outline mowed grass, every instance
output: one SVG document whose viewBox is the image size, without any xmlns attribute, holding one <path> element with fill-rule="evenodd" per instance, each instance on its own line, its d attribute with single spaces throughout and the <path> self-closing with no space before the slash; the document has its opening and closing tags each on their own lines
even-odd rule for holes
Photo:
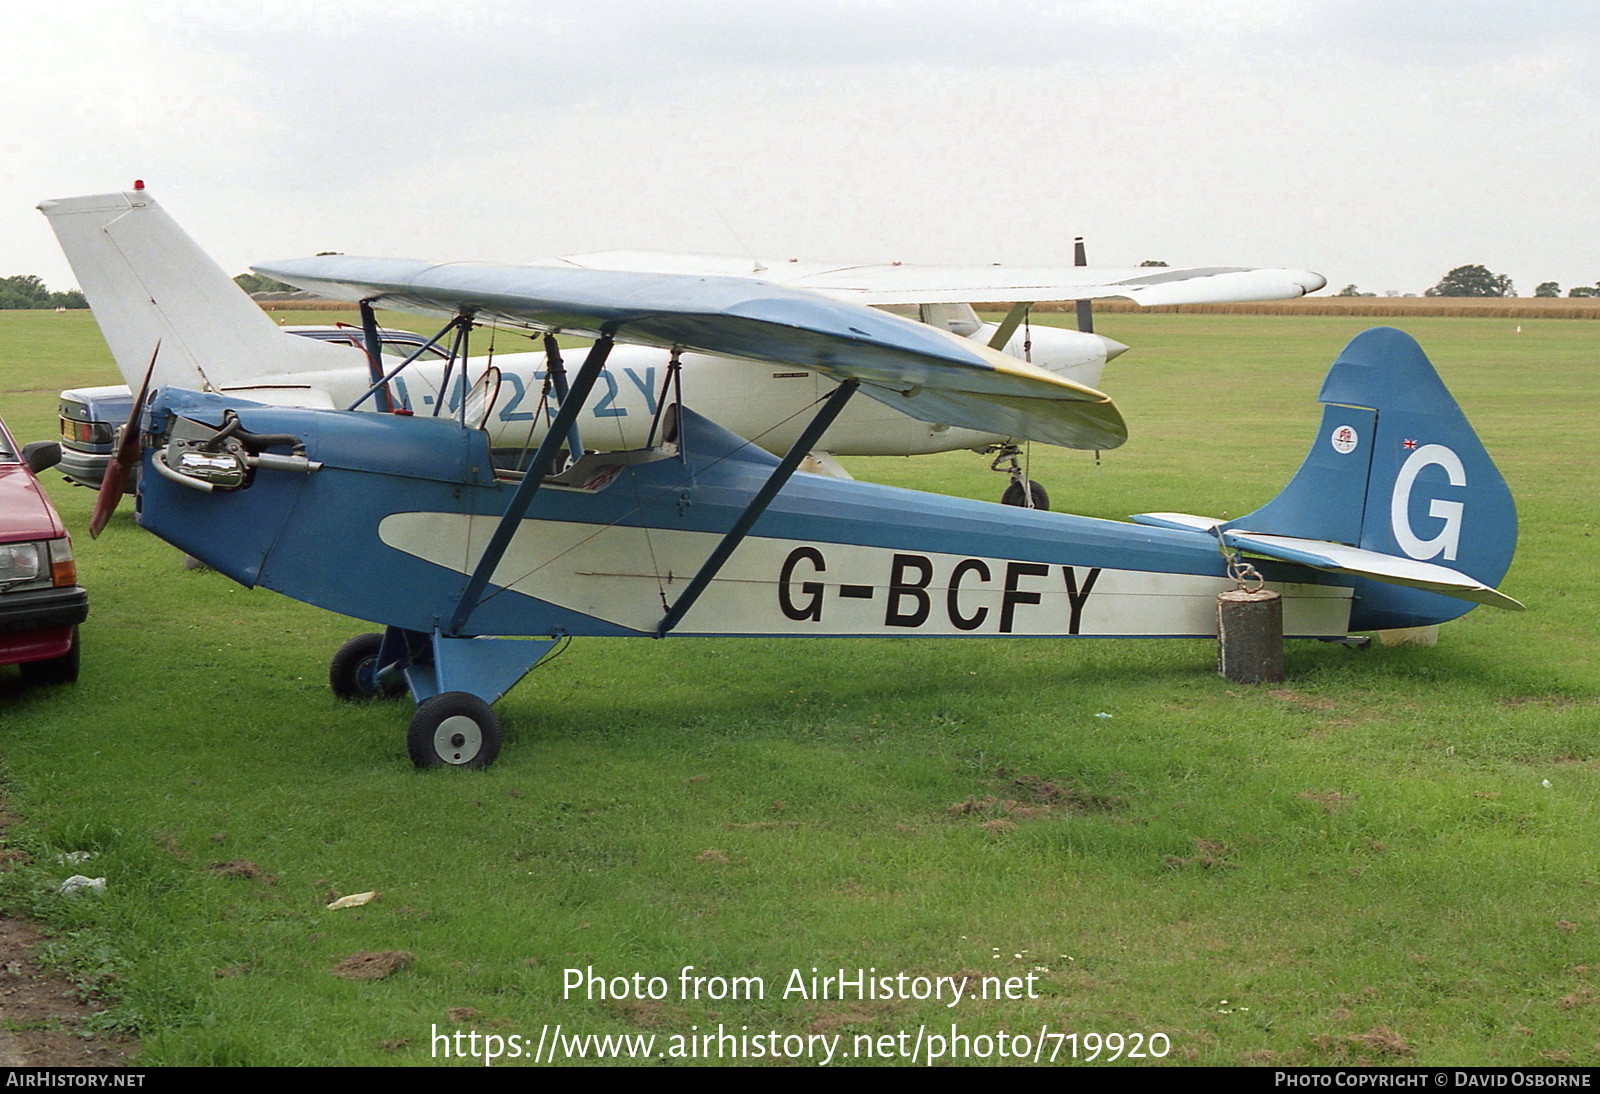
<svg viewBox="0 0 1600 1094">
<path fill-rule="evenodd" d="M 432 1031 L 649 1033 L 659 1039 L 717 1028 L 844 1035 L 929 1031 L 1166 1034 L 1169 1064 L 1519 1064 L 1600 1062 L 1600 791 L 1594 488 L 1600 325 L 1456 318 L 1407 320 L 1512 483 L 1523 540 L 1505 587 L 1529 612 L 1472 611 L 1428 650 L 1291 645 L 1283 687 L 1239 687 L 1217 677 L 1207 641 L 580 640 L 499 703 L 507 747 L 489 771 L 415 773 L 403 753 L 408 704 L 343 706 L 326 692 L 327 656 L 363 625 L 179 566 L 175 552 L 140 532 L 125 510 L 99 541 L 76 544 L 93 607 L 78 685 L 30 692 L 0 672 L 0 749 L 14 823 L 6 840 L 33 858 L 5 878 L 11 904 L 52 926 L 54 957 L 113 1001 L 104 1023 L 138 1032 L 154 1064 L 430 1063 Z M 1329 360 L 1368 321 L 1343 317 L 1112 315 L 1099 328 L 1133 347 L 1105 376 L 1132 426 L 1129 445 L 1102 457 L 1034 449 L 1030 462 L 1058 508 L 1111 517 L 1161 508 L 1235 516 L 1267 500 L 1297 467 L 1319 415 L 1315 395 Z M 87 315 L 0 313 L 0 409 L 21 441 L 53 435 L 56 390 L 116 379 Z M 782 998 L 792 969 L 1035 978 L 1037 999 L 961 1002 Z M 986 498 L 1004 486 L 977 455 L 846 461 L 858 477 Z M 563 970 L 592 968 L 605 976 L 663 976 L 668 998 L 650 1002 L 563 998 Z M 762 978 L 764 1000 L 682 999 L 683 967 L 697 975 Z M 329 970 L 355 951 L 407 951 L 415 961 L 381 981 L 343 980 Z M 83 530 L 93 495 L 46 476 L 69 527 Z M 104 898 L 62 899 L 54 888 L 73 871 L 108 878 Z M 325 911 L 331 894 L 380 891 L 365 908 Z M 98 857 L 68 868 L 54 857 L 78 849 Z"/>
</svg>

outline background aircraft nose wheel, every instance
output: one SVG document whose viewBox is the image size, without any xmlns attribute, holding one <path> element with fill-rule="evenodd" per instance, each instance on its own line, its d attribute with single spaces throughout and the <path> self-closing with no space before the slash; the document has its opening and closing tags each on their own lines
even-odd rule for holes
<svg viewBox="0 0 1600 1094">
<path fill-rule="evenodd" d="M 1001 504 L 1043 510 L 1049 510 L 1049 499 L 1046 491 L 1039 483 L 1028 478 L 1022 460 L 1023 452 L 1021 446 L 1014 444 L 1000 444 L 989 450 L 996 454 L 991 464 L 991 470 L 1007 473 L 1011 481 L 1001 496 Z"/>
<path fill-rule="evenodd" d="M 430 698 L 419 704 L 409 724 L 407 735 L 408 752 L 414 764 L 420 768 L 448 766 L 475 768 L 485 767 L 495 759 L 501 747 L 501 733 L 498 720 L 489 705 L 476 696 L 463 692 L 445 692 Z"/>
<path fill-rule="evenodd" d="M 386 685 L 377 681 L 378 657 L 383 638 L 380 633 L 367 633 L 353 637 L 345 642 L 331 659 L 329 671 L 329 685 L 334 694 L 342 700 L 387 699 L 397 698 L 405 693 L 405 685 L 398 683 Z"/>
<path fill-rule="evenodd" d="M 1049 497 L 1044 487 L 1038 481 L 1018 479 L 1009 484 L 1002 496 L 1002 504 L 1044 510 L 1049 510 Z M 1028 503 L 1031 495 L 1031 505 Z"/>
</svg>

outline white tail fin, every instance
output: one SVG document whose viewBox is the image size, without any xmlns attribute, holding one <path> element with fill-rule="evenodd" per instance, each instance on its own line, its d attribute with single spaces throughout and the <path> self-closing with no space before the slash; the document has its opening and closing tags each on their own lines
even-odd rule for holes
<svg viewBox="0 0 1600 1094">
<path fill-rule="evenodd" d="M 353 347 L 328 344 L 285 334 L 194 242 L 144 190 L 52 200 L 40 204 L 78 280 L 124 379 L 132 386 L 139 383 L 156 342 L 162 345 L 152 385 L 209 390 L 291 373 L 365 367 L 365 356 Z"/>
</svg>

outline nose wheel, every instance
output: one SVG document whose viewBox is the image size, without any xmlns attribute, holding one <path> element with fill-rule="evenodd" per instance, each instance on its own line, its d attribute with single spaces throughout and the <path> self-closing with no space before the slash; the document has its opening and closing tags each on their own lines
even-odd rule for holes
<svg viewBox="0 0 1600 1094">
<path fill-rule="evenodd" d="M 1049 497 L 1044 487 L 1036 480 L 1019 479 L 1010 483 L 1002 495 L 1001 504 L 1049 511 Z"/>
<path fill-rule="evenodd" d="M 1010 478 L 1010 482 L 1002 495 L 1001 504 L 1048 511 L 1050 507 L 1048 494 L 1042 485 L 1028 477 L 1020 459 L 1021 451 L 1019 445 L 1007 444 L 991 450 L 997 453 L 990 469 L 1006 473 Z"/>
<path fill-rule="evenodd" d="M 443 767 L 480 768 L 491 764 L 501 749 L 501 732 L 498 720 L 490 706 L 478 697 L 465 692 L 444 692 L 420 703 L 409 723 L 407 734 L 408 753 L 416 767 L 423 768 Z"/>
</svg>

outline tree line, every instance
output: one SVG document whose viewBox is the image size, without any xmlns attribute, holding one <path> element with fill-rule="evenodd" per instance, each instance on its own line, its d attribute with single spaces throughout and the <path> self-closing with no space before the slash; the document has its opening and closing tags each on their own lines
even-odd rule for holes
<svg viewBox="0 0 1600 1094">
<path fill-rule="evenodd" d="M 37 275 L 16 275 L 0 279 L 0 310 L 49 309 L 63 308 L 72 309 L 83 309 L 89 306 L 82 292 L 75 289 L 58 292 L 51 292 Z"/>
<path fill-rule="evenodd" d="M 1436 284 L 1422 294 L 1429 297 L 1515 297 L 1514 284 L 1509 276 L 1492 272 L 1483 265 L 1473 264 L 1459 266 L 1450 271 Z M 1559 283 L 1547 280 L 1535 288 L 1534 297 L 1552 298 L 1561 296 Z M 1567 297 L 1600 297 L 1600 281 L 1593 286 L 1575 286 L 1568 291 Z M 1349 284 L 1336 295 L 1343 297 L 1369 297 L 1377 294 L 1359 291 L 1355 284 Z"/>
<path fill-rule="evenodd" d="M 1445 296 L 1510 297 L 1515 295 L 1511 279 L 1505 275 L 1492 273 L 1483 265 L 1467 265 L 1452 269 L 1437 285 L 1425 291 L 1427 296 Z M 1534 296 L 1540 298 L 1552 298 L 1561 296 L 1559 283 L 1547 280 L 1535 287 Z M 1568 291 L 1567 296 L 1575 298 L 1600 297 L 1600 281 L 1592 286 L 1575 286 Z"/>
<path fill-rule="evenodd" d="M 0 310 L 22 310 L 87 309 L 88 303 L 81 290 L 50 291 L 38 275 L 13 275 L 0 280 Z M 294 287 L 257 274 L 245 273 L 233 279 L 248 293 L 294 291 Z"/>
</svg>

